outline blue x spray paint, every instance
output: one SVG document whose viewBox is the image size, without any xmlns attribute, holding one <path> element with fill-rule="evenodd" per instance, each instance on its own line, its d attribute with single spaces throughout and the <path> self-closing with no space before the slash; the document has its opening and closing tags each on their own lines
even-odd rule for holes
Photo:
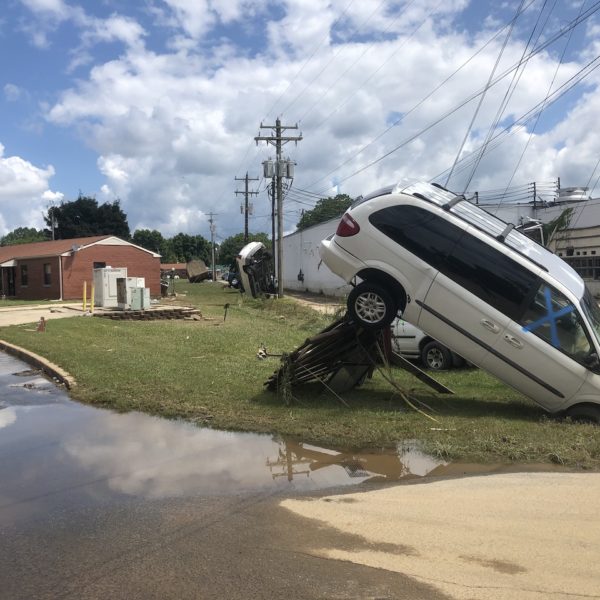
<svg viewBox="0 0 600 600">
<path fill-rule="evenodd" d="M 550 288 L 546 287 L 544 291 L 547 314 L 539 319 L 523 327 L 523 331 L 533 331 L 548 323 L 550 327 L 550 336 L 552 345 L 557 348 L 561 347 L 560 341 L 558 337 L 557 323 L 557 319 L 565 315 L 574 311 L 575 307 L 572 305 L 567 306 L 557 311 L 553 310 Z"/>
</svg>

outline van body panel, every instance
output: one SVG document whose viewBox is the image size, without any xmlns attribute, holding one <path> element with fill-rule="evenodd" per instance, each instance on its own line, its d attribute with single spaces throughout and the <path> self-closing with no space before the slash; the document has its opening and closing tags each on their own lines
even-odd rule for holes
<svg viewBox="0 0 600 600">
<path fill-rule="evenodd" d="M 563 409 L 581 388 L 586 379 L 588 373 L 587 369 L 530 331 L 524 331 L 522 326 L 510 320 L 493 349 L 506 360 L 500 360 L 494 365 L 493 372 L 499 379 L 510 382 L 513 387 L 535 401 L 550 412 L 557 412 Z M 492 372 L 491 365 L 487 364 L 483 368 Z"/>
<path fill-rule="evenodd" d="M 488 348 L 495 344 L 500 334 L 505 328 L 509 319 L 498 311 L 488 306 L 472 294 L 466 294 L 463 288 L 439 272 L 424 300 L 417 326 L 461 356 L 482 368 L 488 358 Z M 466 332 L 472 334 L 467 337 Z"/>
</svg>

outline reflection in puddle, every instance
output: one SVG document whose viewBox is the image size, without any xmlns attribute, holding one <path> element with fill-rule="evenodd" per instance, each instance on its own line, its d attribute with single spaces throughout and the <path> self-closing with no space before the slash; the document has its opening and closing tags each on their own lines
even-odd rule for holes
<svg viewBox="0 0 600 600">
<path fill-rule="evenodd" d="M 0 494 L 0 512 L 9 507 L 70 495 L 85 503 L 90 497 L 105 499 L 118 495 L 156 499 L 183 496 L 225 494 L 259 490 L 288 491 L 314 490 L 334 486 L 351 485 L 374 479 L 396 480 L 409 475 L 424 475 L 443 464 L 422 454 L 411 444 L 384 451 L 354 452 L 323 448 L 296 441 L 261 435 L 233 433 L 199 428 L 189 423 L 167 420 L 138 413 L 119 414 L 78 404 L 69 400 L 65 392 L 34 373 L 24 377 L 22 363 L 5 355 L 0 355 Z"/>
<path fill-rule="evenodd" d="M 79 404 L 69 400 L 65 392 L 32 372 L 30 379 L 22 375 L 23 363 L 0 353 L 0 526 L 4 520 L 31 516 L 53 508 L 62 510 L 128 498 L 156 499 L 231 494 L 260 491 L 293 492 L 356 484 L 368 481 L 395 481 L 409 477 L 447 474 L 443 471 L 451 466 L 420 453 L 415 443 L 405 443 L 395 448 L 363 452 L 324 448 L 297 441 L 261 435 L 226 432 L 200 428 L 188 423 L 168 420 L 139 413 L 120 414 Z"/>
</svg>

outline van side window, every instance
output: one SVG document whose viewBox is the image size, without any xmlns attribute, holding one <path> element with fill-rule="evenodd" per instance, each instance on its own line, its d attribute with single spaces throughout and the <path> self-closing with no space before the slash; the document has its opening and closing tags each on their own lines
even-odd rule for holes
<svg viewBox="0 0 600 600">
<path fill-rule="evenodd" d="M 373 213 L 368 219 L 374 226 L 409 251 L 487 303 L 514 320 L 518 319 L 522 314 L 526 297 L 538 282 L 537 276 L 521 265 L 483 241 L 467 233 L 461 228 L 422 208 L 410 206 L 393 206 Z"/>
<path fill-rule="evenodd" d="M 525 298 L 534 289 L 539 277 L 503 253 L 497 250 L 485 242 L 469 234 L 465 233 L 449 258 L 444 273 L 449 277 L 469 291 L 512 319 L 517 320 L 523 313 Z"/>
<path fill-rule="evenodd" d="M 559 350 L 581 363 L 592 351 L 592 347 L 581 318 L 577 309 L 563 294 L 550 286 L 542 284 L 536 293 L 520 322 L 524 332 L 530 332 L 543 339 Z"/>
<path fill-rule="evenodd" d="M 446 259 L 462 235 L 463 231 L 434 214 L 421 208 L 412 206 L 392 206 L 376 212 L 369 216 L 369 220 L 373 226 L 428 264 L 440 270 Z"/>
</svg>

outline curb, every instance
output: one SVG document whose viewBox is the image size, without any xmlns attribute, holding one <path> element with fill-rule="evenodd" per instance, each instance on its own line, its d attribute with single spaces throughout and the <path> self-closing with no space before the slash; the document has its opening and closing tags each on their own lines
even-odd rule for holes
<svg viewBox="0 0 600 600">
<path fill-rule="evenodd" d="M 15 356 L 36 367 L 41 369 L 45 373 L 51 377 L 56 379 L 68 389 L 72 389 L 76 384 L 75 379 L 68 373 L 56 365 L 44 358 L 32 352 L 18 346 L 9 343 L 0 339 L 0 349 L 11 355 Z"/>
</svg>

